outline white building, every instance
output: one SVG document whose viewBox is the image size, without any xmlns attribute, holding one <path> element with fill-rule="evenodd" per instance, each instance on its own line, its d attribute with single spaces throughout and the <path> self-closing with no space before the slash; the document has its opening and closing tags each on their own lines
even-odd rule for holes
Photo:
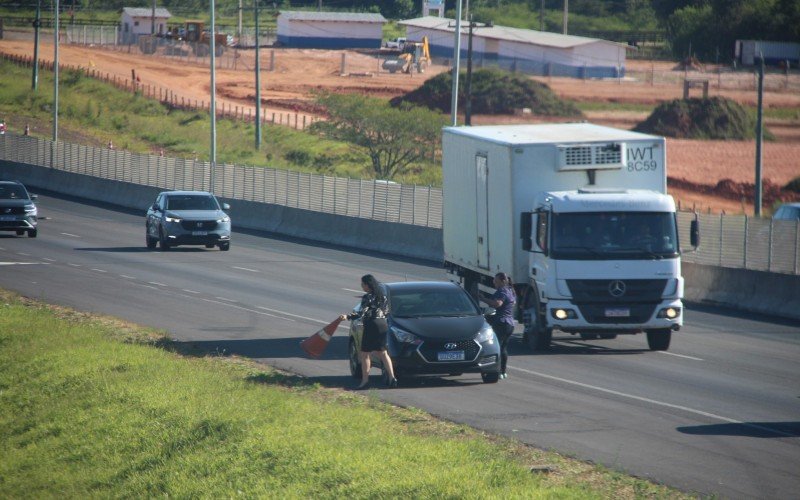
<svg viewBox="0 0 800 500">
<path fill-rule="evenodd" d="M 121 43 L 135 43 L 140 35 L 150 35 L 152 32 L 153 21 L 155 21 L 155 28 L 154 32 L 157 34 L 164 34 L 167 30 L 167 22 L 172 16 L 166 8 L 156 8 L 154 17 L 152 8 L 136 8 L 126 7 L 123 8 L 120 26 L 120 37 Z"/>
<path fill-rule="evenodd" d="M 624 75 L 626 56 L 626 51 L 632 48 L 625 44 L 598 39 L 500 26 L 473 28 L 473 65 L 478 67 L 485 66 L 495 66 L 532 74 L 586 78 L 620 77 Z M 453 59 L 455 20 L 429 16 L 398 22 L 406 28 L 408 40 L 421 40 L 424 35 L 428 37 L 431 55 L 435 57 Z M 466 21 L 462 24 L 461 47 L 461 58 L 466 59 L 468 47 L 468 29 Z"/>
<path fill-rule="evenodd" d="M 281 46 L 292 47 L 333 49 L 348 48 L 380 48 L 382 40 L 382 28 L 387 20 L 380 14 L 301 11 L 281 11 L 277 19 L 277 40 Z"/>
</svg>

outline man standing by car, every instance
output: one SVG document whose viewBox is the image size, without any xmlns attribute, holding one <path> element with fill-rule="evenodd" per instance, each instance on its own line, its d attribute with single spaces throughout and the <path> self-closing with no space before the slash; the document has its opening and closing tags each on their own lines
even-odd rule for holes
<svg viewBox="0 0 800 500">
<path fill-rule="evenodd" d="M 500 378 L 503 379 L 507 378 L 506 368 L 508 359 L 507 346 L 514 329 L 513 311 L 516 300 L 516 295 L 511 284 L 511 279 L 505 272 L 500 272 L 495 275 L 493 282 L 496 292 L 492 295 L 481 294 L 481 300 L 491 307 L 496 311 L 491 322 L 492 327 L 500 343 L 501 351 L 501 371 Z"/>
</svg>

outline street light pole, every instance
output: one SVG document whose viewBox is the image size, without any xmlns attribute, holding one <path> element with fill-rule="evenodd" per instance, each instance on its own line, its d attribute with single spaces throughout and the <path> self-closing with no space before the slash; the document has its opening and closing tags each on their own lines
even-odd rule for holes
<svg viewBox="0 0 800 500">
<path fill-rule="evenodd" d="M 35 33 L 32 80 L 32 90 L 36 91 L 38 88 L 38 66 L 39 44 L 39 31 L 41 23 L 41 0 L 37 0 L 36 16 L 33 25 Z"/>
<path fill-rule="evenodd" d="M 210 0 L 210 37 L 209 41 L 210 47 L 210 93 L 211 134 L 210 141 L 210 187 L 209 192 L 214 193 L 215 182 L 216 156 L 216 98 L 215 75 L 215 4 L 214 0 Z"/>
<path fill-rule="evenodd" d="M 58 52 L 59 48 L 59 11 L 60 9 L 59 0 L 55 0 L 54 31 L 54 94 L 53 117 L 53 153 L 51 157 L 51 166 L 55 166 L 55 156 L 56 146 L 58 139 L 58 105 L 59 95 L 58 91 L 59 77 L 59 56 Z"/>
<path fill-rule="evenodd" d="M 462 0 L 457 0 L 456 5 L 456 19 L 454 39 L 454 59 L 452 80 L 451 101 L 451 125 L 456 127 L 457 123 L 458 88 L 459 71 L 460 67 L 459 61 L 460 59 L 460 51 L 462 4 Z"/>
<path fill-rule="evenodd" d="M 762 154 L 763 132 L 763 93 L 764 71 L 764 57 L 762 52 L 761 54 L 758 72 L 758 90 L 757 111 L 756 134 L 756 149 L 755 180 L 754 215 L 761 218 L 762 200 Z"/>
<path fill-rule="evenodd" d="M 473 40 L 473 29 L 474 25 L 471 14 L 469 14 L 468 21 L 469 26 L 468 31 L 468 44 L 466 84 L 465 107 L 465 125 L 470 126 L 471 124 L 471 90 L 472 68 Z"/>
<path fill-rule="evenodd" d="M 254 12 L 255 26 L 255 97 L 256 101 L 255 112 L 255 144 L 256 150 L 260 150 L 262 141 L 261 120 L 261 101 L 260 88 L 261 90 L 260 75 L 259 34 L 259 9 L 258 0 L 254 0 L 255 8 Z"/>
</svg>

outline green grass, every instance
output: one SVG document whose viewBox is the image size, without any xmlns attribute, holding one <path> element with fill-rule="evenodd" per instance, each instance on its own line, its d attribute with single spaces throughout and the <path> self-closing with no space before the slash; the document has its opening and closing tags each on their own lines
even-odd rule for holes
<svg viewBox="0 0 800 500">
<path fill-rule="evenodd" d="M 320 386 L 242 359 L 179 353 L 160 334 L 112 318 L 98 317 L 37 303 L 0 290 L 0 456 L 0 498 L 157 497 L 385 498 L 390 497 L 445 498 L 681 498 L 686 497 L 667 488 L 472 430 L 465 426 L 439 421 L 419 410 L 391 407 L 370 396 Z M 545 464 L 555 469 L 549 474 L 531 474 L 529 467 Z"/>
</svg>

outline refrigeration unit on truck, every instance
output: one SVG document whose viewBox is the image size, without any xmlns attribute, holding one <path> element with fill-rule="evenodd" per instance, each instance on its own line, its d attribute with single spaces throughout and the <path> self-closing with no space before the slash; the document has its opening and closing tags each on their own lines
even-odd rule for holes
<svg viewBox="0 0 800 500">
<path fill-rule="evenodd" d="M 501 271 L 511 275 L 518 295 L 517 319 L 524 323 L 524 341 L 534 350 L 549 349 L 554 329 L 586 339 L 613 338 L 620 334 L 646 333 L 650 350 L 668 350 L 673 331 L 679 330 L 683 322 L 683 289 L 675 202 L 667 193 L 665 138 L 584 123 L 559 124 L 461 127 L 445 127 L 443 134 L 443 226 L 444 266 L 452 279 L 476 296 L 479 288 L 491 288 L 493 275 Z M 699 238 L 696 220 L 690 230 L 692 246 L 696 246 Z"/>
</svg>

